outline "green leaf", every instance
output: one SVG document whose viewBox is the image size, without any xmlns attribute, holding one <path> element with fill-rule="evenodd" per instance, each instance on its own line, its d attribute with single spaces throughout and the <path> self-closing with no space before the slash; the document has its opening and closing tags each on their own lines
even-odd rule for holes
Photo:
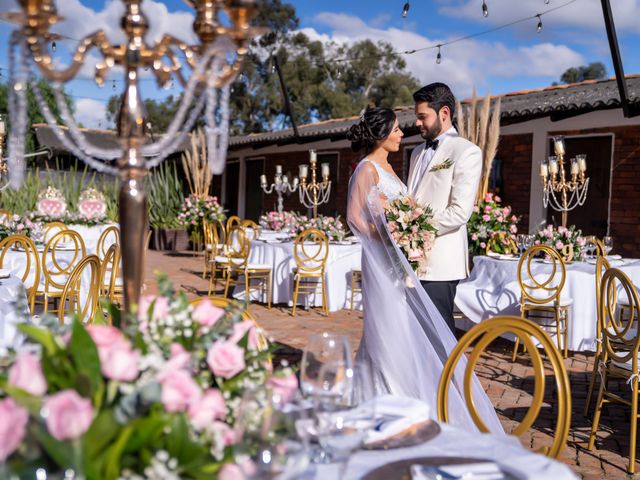
<svg viewBox="0 0 640 480">
<path fill-rule="evenodd" d="M 122 456 L 130 436 L 134 430 L 133 423 L 120 431 L 120 433 L 115 441 L 108 450 L 105 455 L 104 472 L 104 478 L 109 480 L 118 478 L 121 469 L 120 465 Z"/>
<path fill-rule="evenodd" d="M 103 382 L 97 348 L 91 337 L 82 324 L 76 319 L 73 323 L 70 345 L 70 351 L 75 365 L 78 371 L 87 376 L 92 392 L 99 391 Z"/>
<path fill-rule="evenodd" d="M 31 394 L 19 388 L 14 387 L 10 385 L 5 381 L 0 381 L 0 389 L 4 391 L 18 403 L 27 409 L 31 415 L 38 417 L 42 406 L 42 398 Z"/>
<path fill-rule="evenodd" d="M 33 325 L 23 324 L 18 325 L 18 329 L 33 340 L 42 345 L 43 347 L 49 355 L 53 355 L 60 349 L 56 342 L 54 334 L 48 330 Z"/>
<path fill-rule="evenodd" d="M 44 427 L 39 425 L 33 424 L 31 430 L 32 434 L 37 438 L 38 442 L 47 453 L 51 457 L 55 463 L 63 469 L 68 467 L 73 464 L 73 452 L 68 443 L 58 441 L 46 432 Z"/>
<path fill-rule="evenodd" d="M 88 457 L 92 462 L 97 460 L 113 439 L 117 436 L 121 429 L 120 425 L 114 421 L 112 410 L 103 410 L 98 415 L 85 435 L 86 452 Z"/>
</svg>

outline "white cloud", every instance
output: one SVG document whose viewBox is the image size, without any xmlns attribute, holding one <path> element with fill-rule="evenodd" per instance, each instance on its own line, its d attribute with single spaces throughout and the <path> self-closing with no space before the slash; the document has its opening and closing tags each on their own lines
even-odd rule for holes
<svg viewBox="0 0 640 480">
<path fill-rule="evenodd" d="M 75 115 L 76 122 L 80 123 L 87 128 L 106 128 L 108 125 L 106 119 L 106 107 L 105 103 L 92 99 L 82 98 L 75 101 Z"/>
<path fill-rule="evenodd" d="M 475 20 L 493 25 L 504 24 L 522 18 L 535 15 L 567 3 L 567 1 L 553 0 L 547 6 L 540 0 L 533 1 L 493 0 L 487 0 L 490 15 L 486 18 L 482 18 L 481 3 L 476 0 L 438 0 L 443 6 L 438 9 L 438 13 L 450 16 Z M 551 12 L 543 17 L 544 24 L 554 27 L 577 27 L 591 29 L 598 29 L 595 33 L 599 36 L 604 35 L 604 24 L 601 0 L 577 0 L 567 6 Z M 611 3 L 616 29 L 632 32 L 640 32 L 640 24 L 637 19 L 640 18 L 640 0 L 616 0 Z"/>
<path fill-rule="evenodd" d="M 532 77 L 546 77 L 557 79 L 567 68 L 585 63 L 582 55 L 565 45 L 543 43 L 530 46 L 508 46 L 503 43 L 471 39 L 442 47 L 442 61 L 439 65 L 435 63 L 437 49 L 430 49 L 404 56 L 407 62 L 407 70 L 423 83 L 435 81 L 446 81 L 459 96 L 468 96 L 475 86 L 481 90 L 487 87 L 491 78 Z M 395 28 L 379 29 L 368 25 L 359 18 L 351 15 L 325 12 L 314 17 L 316 22 L 329 28 L 331 34 L 320 34 L 310 27 L 301 30 L 312 38 L 326 42 L 333 41 L 338 43 L 349 44 L 365 39 L 389 42 L 398 51 L 403 51 L 429 47 L 446 42 L 449 38 L 428 38 L 417 33 Z"/>
</svg>

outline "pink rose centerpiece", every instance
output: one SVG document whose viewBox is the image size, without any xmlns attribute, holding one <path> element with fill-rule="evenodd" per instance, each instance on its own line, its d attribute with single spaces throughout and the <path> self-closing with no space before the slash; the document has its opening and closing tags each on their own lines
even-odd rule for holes
<svg viewBox="0 0 640 480">
<path fill-rule="evenodd" d="M 242 306 L 234 304 L 223 310 L 204 300 L 195 306 L 190 304 L 183 293 L 175 293 L 167 279 L 159 277 L 159 296 L 143 298 L 131 328 L 123 330 L 99 322 L 86 326 L 77 321 L 66 327 L 45 328 L 24 324 L 19 327 L 32 343 L 40 343 L 40 354 L 20 353 L 0 374 L 0 462 L 5 461 L 10 472 L 19 475 L 35 465 L 57 466 L 56 474 L 71 468 L 81 471 L 87 480 L 130 478 L 146 478 L 151 471 L 159 475 L 152 478 L 213 478 L 233 470 L 234 450 L 242 440 L 236 433 L 236 415 L 245 391 L 267 387 L 285 397 L 296 391 L 297 381 L 290 368 L 272 370 L 270 349 L 253 322 L 244 321 Z"/>
<path fill-rule="evenodd" d="M 537 232 L 534 243 L 546 245 L 556 249 L 562 255 L 564 255 L 565 247 L 570 244 L 573 252 L 573 261 L 579 261 L 586 259 L 586 253 L 584 249 L 587 240 L 582 236 L 582 232 L 573 225 L 568 228 L 561 226 L 556 227 L 550 223 L 543 229 Z"/>
<path fill-rule="evenodd" d="M 516 253 L 513 248 L 518 230 L 517 225 L 519 217 L 513 214 L 511 207 L 501 205 L 501 198 L 496 194 L 489 192 L 478 204 L 474 206 L 472 214 L 467 225 L 469 240 L 469 250 L 472 255 L 486 255 L 488 246 L 490 251 L 501 254 Z"/>
</svg>

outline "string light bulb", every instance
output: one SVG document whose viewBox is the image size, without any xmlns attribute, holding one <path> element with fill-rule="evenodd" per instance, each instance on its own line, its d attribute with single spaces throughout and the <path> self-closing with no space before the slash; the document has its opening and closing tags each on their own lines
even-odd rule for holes
<svg viewBox="0 0 640 480">
<path fill-rule="evenodd" d="M 410 8 L 410 4 L 408 0 L 404 5 L 402 12 L 402 18 L 406 18 Z"/>
<path fill-rule="evenodd" d="M 51 48 L 53 52 L 56 52 L 57 46 L 55 39 L 52 43 Z"/>
<path fill-rule="evenodd" d="M 482 11 L 483 15 L 485 18 L 488 17 L 489 14 L 488 7 L 485 0 L 483 0 L 482 5 Z"/>
<path fill-rule="evenodd" d="M 536 16 L 538 19 L 538 23 L 536 28 L 536 32 L 539 33 L 542 31 L 543 27 L 542 20 L 541 21 L 541 16 L 542 15 L 538 14 Z"/>
<path fill-rule="evenodd" d="M 436 58 L 436 64 L 440 64 L 442 60 L 441 49 L 441 45 L 438 45 L 438 50 Z"/>
</svg>

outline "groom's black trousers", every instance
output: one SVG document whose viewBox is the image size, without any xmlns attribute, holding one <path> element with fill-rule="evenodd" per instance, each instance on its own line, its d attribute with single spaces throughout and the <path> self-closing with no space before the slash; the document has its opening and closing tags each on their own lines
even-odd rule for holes
<svg viewBox="0 0 640 480">
<path fill-rule="evenodd" d="M 455 324 L 453 315 L 454 301 L 459 280 L 453 280 L 451 281 L 421 281 L 422 286 L 433 302 L 440 313 L 455 336 Z"/>
</svg>

